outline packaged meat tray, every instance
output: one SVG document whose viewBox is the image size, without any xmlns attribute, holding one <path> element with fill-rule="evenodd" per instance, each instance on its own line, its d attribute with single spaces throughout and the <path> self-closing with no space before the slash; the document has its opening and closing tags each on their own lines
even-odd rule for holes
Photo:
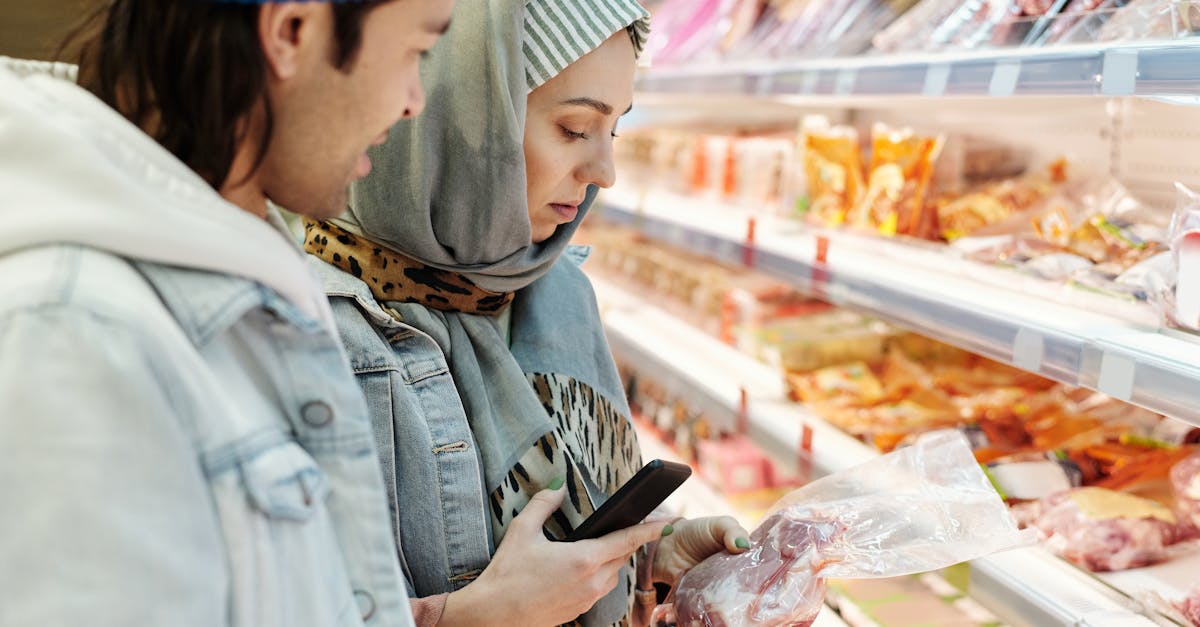
<svg viewBox="0 0 1200 627">
<path fill-rule="evenodd" d="M 659 608 L 658 617 L 686 627 L 736 627 L 782 625 L 811 626 L 823 603 L 826 577 L 843 579 L 889 577 L 928 571 L 1025 544 L 1026 539 L 975 462 L 962 434 L 946 431 L 927 435 L 912 446 L 810 483 L 781 499 L 751 536 L 752 550 L 740 555 L 716 554 L 687 573 L 675 588 L 673 606 Z"/>
<path fill-rule="evenodd" d="M 1177 540 L 1176 518 L 1170 509 L 1158 502 L 1102 488 L 1084 487 L 1058 493 L 1042 500 L 1036 527 L 1045 539 L 1045 547 L 1074 563 L 1093 571 L 1113 571 L 1152 565 L 1168 558 L 1167 547 Z"/>
</svg>

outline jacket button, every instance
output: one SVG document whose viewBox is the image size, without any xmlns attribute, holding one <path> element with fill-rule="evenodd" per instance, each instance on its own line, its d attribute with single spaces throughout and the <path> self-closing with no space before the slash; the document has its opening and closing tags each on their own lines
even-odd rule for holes
<svg viewBox="0 0 1200 627">
<path fill-rule="evenodd" d="M 362 620 L 366 621 L 372 618 L 376 611 L 376 604 L 372 594 L 364 590 L 355 590 L 354 594 L 360 610 Z"/>
<path fill-rule="evenodd" d="M 313 427 L 324 427 L 330 424 L 333 420 L 333 410 L 330 405 L 322 401 L 313 401 L 305 404 L 301 409 L 301 417 L 307 424 Z"/>
</svg>

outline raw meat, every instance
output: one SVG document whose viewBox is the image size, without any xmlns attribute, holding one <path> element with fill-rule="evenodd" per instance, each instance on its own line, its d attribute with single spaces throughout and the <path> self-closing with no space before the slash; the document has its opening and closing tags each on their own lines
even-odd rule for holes
<svg viewBox="0 0 1200 627">
<path fill-rule="evenodd" d="M 681 579 L 675 594 L 674 610 L 678 627 L 738 627 L 788 625 L 806 627 L 814 621 L 823 603 L 826 582 L 815 575 L 824 565 L 820 556 L 824 546 L 837 542 L 844 528 L 836 522 L 817 520 L 794 520 L 781 511 L 767 520 L 752 535 L 752 549 L 740 555 L 718 554 L 708 559 L 690 571 Z"/>
<path fill-rule="evenodd" d="M 1186 597 L 1176 605 L 1176 609 L 1195 627 L 1200 627 L 1200 587 L 1197 587 Z"/>
<path fill-rule="evenodd" d="M 1174 465 L 1169 473 L 1175 496 L 1177 513 L 1179 517 L 1180 525 L 1187 528 L 1189 535 L 1196 535 L 1200 530 L 1200 454 L 1195 454 Z"/>
<path fill-rule="evenodd" d="M 1176 541 L 1177 534 L 1174 516 L 1167 508 L 1156 502 L 1100 488 L 1077 488 L 1052 495 L 1042 501 L 1042 514 L 1036 526 L 1046 539 L 1046 547 L 1069 560 L 1092 571 L 1114 571 L 1150 565 L 1167 559 L 1166 547 Z"/>
</svg>

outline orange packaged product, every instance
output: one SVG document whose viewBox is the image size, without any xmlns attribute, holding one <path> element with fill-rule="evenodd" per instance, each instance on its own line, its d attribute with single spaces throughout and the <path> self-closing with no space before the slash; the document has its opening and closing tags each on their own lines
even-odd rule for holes
<svg viewBox="0 0 1200 627">
<path fill-rule="evenodd" d="M 806 129 L 804 137 L 804 165 L 808 187 L 810 220 L 823 226 L 838 226 L 844 223 L 848 211 L 859 203 L 864 188 L 862 164 L 857 131 L 849 127 L 824 127 L 818 124 Z"/>
<path fill-rule="evenodd" d="M 834 401 L 843 405 L 862 405 L 876 403 L 884 397 L 883 385 L 867 365 L 861 361 L 854 363 L 821 369 L 807 374 L 789 374 L 788 379 L 796 399 L 805 403 Z"/>
<path fill-rule="evenodd" d="M 1026 422 L 1026 429 L 1030 436 L 1034 447 L 1041 450 L 1050 450 L 1062 448 L 1073 438 L 1077 438 L 1083 434 L 1088 434 L 1104 426 L 1103 422 L 1093 417 L 1074 413 L 1063 409 L 1051 411 Z"/>
<path fill-rule="evenodd" d="M 1170 506 L 1174 504 L 1175 498 L 1170 476 L 1171 468 L 1198 451 L 1200 447 L 1183 447 L 1148 450 L 1139 447 L 1132 450 L 1116 459 L 1110 467 L 1108 476 L 1094 484 L 1099 487 L 1135 494 L 1144 498 L 1155 500 Z"/>
<path fill-rule="evenodd" d="M 915 393 L 897 402 L 882 404 L 861 410 L 866 428 L 865 434 L 871 443 L 882 452 L 889 452 L 911 435 L 937 429 L 953 427 L 961 423 L 956 407 L 945 395 L 933 390 L 923 390 Z"/>
<path fill-rule="evenodd" d="M 926 137 L 915 134 L 911 129 L 893 130 L 878 123 L 873 130 L 871 159 L 866 179 L 866 188 L 861 201 L 852 208 L 847 221 L 856 228 L 873 230 L 885 235 L 904 235 L 922 238 L 933 238 L 937 236 L 936 212 L 926 205 L 925 199 L 943 141 L 942 137 Z"/>
<path fill-rule="evenodd" d="M 937 204 L 936 214 L 941 237 L 950 241 L 972 234 L 986 227 L 1002 222 L 1014 214 L 1030 209 L 1048 197 L 1066 181 L 1067 162 L 1061 159 L 1048 165 L 1044 172 L 988 184 L 977 190 L 956 199 L 941 199 Z"/>
</svg>

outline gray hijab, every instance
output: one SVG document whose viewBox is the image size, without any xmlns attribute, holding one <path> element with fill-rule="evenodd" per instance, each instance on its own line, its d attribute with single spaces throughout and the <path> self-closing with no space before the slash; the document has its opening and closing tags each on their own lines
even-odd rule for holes
<svg viewBox="0 0 1200 627">
<path fill-rule="evenodd" d="M 591 193 L 572 223 L 561 226 L 549 240 L 534 244 L 527 212 L 525 166 L 522 148 L 527 94 L 623 28 L 628 30 L 639 53 L 648 32 L 648 13 L 634 0 L 473 0 L 457 3 L 450 31 L 439 41 L 421 69 L 427 93 L 427 107 L 416 119 L 402 121 L 390 131 L 387 143 L 372 150 L 373 174 L 352 187 L 349 211 L 335 224 L 368 237 L 428 265 L 462 274 L 484 289 L 497 292 L 518 291 L 546 273 L 566 247 L 590 207 Z"/>
</svg>

